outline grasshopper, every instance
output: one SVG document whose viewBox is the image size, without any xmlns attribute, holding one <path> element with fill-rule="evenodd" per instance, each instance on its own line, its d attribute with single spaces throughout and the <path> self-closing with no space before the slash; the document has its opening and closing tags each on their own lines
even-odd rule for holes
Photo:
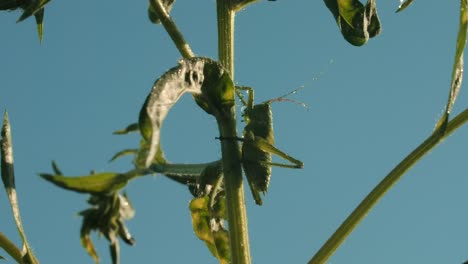
<svg viewBox="0 0 468 264">
<path fill-rule="evenodd" d="M 260 192 L 265 194 L 267 190 L 272 172 L 272 166 L 276 166 L 288 168 L 303 168 L 303 162 L 292 157 L 278 149 L 274 145 L 274 138 L 272 114 L 270 103 L 277 101 L 289 100 L 284 98 L 287 95 L 274 99 L 272 99 L 262 103 L 254 105 L 254 92 L 252 88 L 248 87 L 237 87 L 237 89 L 248 91 L 248 101 L 246 102 L 241 95 L 239 96 L 245 107 L 243 114 L 244 121 L 246 124 L 243 134 L 243 138 L 233 138 L 243 142 L 242 147 L 242 164 L 247 180 L 255 201 L 257 205 L 262 205 L 262 200 L 260 196 Z M 272 162 L 272 153 L 292 163 L 290 164 L 276 163 Z"/>
</svg>

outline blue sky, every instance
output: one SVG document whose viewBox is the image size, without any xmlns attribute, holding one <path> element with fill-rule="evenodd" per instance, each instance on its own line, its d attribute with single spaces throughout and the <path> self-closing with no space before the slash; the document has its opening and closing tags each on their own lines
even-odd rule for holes
<svg viewBox="0 0 468 264">
<path fill-rule="evenodd" d="M 459 1 L 416 1 L 404 13 L 395 14 L 399 1 L 378 1 L 377 6 L 383 27 L 382 34 L 360 48 L 349 45 L 341 36 L 334 20 L 322 1 L 279 0 L 275 2 L 259 1 L 236 16 L 235 82 L 254 87 L 257 103 L 274 98 L 303 85 L 303 89 L 291 98 L 309 104 L 309 110 L 290 103 L 273 104 L 276 146 L 305 163 L 304 170 L 274 168 L 269 191 L 261 207 L 255 205 L 250 193 L 246 192 L 253 263 L 306 263 L 369 191 L 402 159 L 429 135 L 443 111 L 448 92 L 457 32 Z M 86 196 L 59 189 L 40 179 L 36 173 L 51 172 L 50 161 L 55 160 L 66 175 L 84 175 L 91 171 L 126 171 L 131 169 L 131 158 L 124 158 L 114 163 L 108 163 L 109 158 L 119 150 L 138 146 L 138 135 L 115 136 L 110 133 L 137 120 L 139 110 L 154 81 L 169 68 L 175 66 L 180 56 L 162 27 L 151 24 L 146 16 L 148 1 L 56 1 L 51 2 L 46 8 L 43 44 L 38 43 L 34 18 L 16 25 L 20 12 L 3 12 L 0 17 L 1 48 L 0 71 L 0 109 L 9 111 L 12 128 L 18 192 L 25 228 L 37 255 L 42 263 L 93 263 L 79 243 L 80 218 L 75 214 L 87 207 Z M 468 258 L 468 224 L 466 152 L 468 148 L 467 127 L 462 127 L 414 167 L 383 199 L 332 257 L 329 263 L 461 263 Z M 129 183 L 127 192 L 137 212 L 128 225 L 137 242 L 135 247 L 121 246 L 122 263 L 216 263 L 204 245 L 193 234 L 188 206 L 191 197 L 186 188 L 159 176 L 148 176 Z M 162 143 L 168 161 L 189 163 L 211 161 L 220 158 L 216 121 L 198 108 L 190 96 L 184 96 L 168 115 L 162 133 Z M 213 58 L 217 57 L 215 1 L 177 1 L 171 14 L 196 54 Z M 19 242 L 5 195 L 0 197 L 0 231 Z M 463 86 L 452 113 L 460 113 L 468 104 L 468 96 Z M 109 263 L 107 241 L 103 238 L 95 241 L 103 263 Z"/>
</svg>

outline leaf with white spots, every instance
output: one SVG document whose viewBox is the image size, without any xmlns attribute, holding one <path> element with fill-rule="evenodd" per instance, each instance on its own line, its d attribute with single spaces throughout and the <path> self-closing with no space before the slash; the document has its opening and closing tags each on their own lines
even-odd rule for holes
<svg viewBox="0 0 468 264">
<path fill-rule="evenodd" d="M 150 166 L 156 156 L 159 146 L 160 134 L 163 122 L 172 106 L 177 102 L 184 93 L 190 93 L 195 97 L 197 102 L 203 109 L 211 114 L 218 111 L 217 108 L 233 105 L 234 90 L 232 81 L 226 71 L 222 68 L 220 64 L 208 58 L 195 57 L 181 60 L 178 66 L 171 69 L 162 75 L 155 83 L 140 112 L 139 119 L 139 128 L 143 139 L 149 142 L 149 146 L 144 163 L 145 167 Z"/>
</svg>

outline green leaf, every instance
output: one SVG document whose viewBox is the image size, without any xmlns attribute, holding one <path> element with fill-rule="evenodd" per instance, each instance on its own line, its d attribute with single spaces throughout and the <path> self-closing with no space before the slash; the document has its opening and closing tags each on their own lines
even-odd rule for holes
<svg viewBox="0 0 468 264">
<path fill-rule="evenodd" d="M 371 38 L 375 37 L 380 33 L 381 29 L 380 21 L 378 17 L 375 0 L 368 0 L 365 6 L 358 0 L 324 0 L 326 5 L 333 15 L 344 38 L 351 44 L 357 46 L 364 45 Z"/>
<path fill-rule="evenodd" d="M 406 9 L 413 1 L 414 0 L 407 0 L 403 2 L 402 2 L 396 11 L 396 13 L 398 13 Z"/>
<path fill-rule="evenodd" d="M 25 1 L 13 0 L 0 0 L 0 10 L 15 10 L 19 8 L 25 8 Z"/>
<path fill-rule="evenodd" d="M 43 32 L 44 7 L 51 0 L 22 0 L 24 1 L 18 0 L 0 0 L 0 10 L 15 10 L 19 8 L 23 9 L 23 13 L 17 22 L 20 22 L 33 15 L 34 15 L 36 20 L 37 30 L 40 42 L 42 42 Z"/>
<path fill-rule="evenodd" d="M 444 132 L 446 128 L 449 118 L 452 109 L 457 97 L 460 90 L 463 78 L 464 64 L 464 51 L 467 38 L 468 22 L 468 0 L 461 0 L 459 26 L 459 28 L 456 45 L 456 49 L 452 74 L 450 89 L 449 93 L 448 100 L 444 114 L 438 122 L 436 126 L 435 130 Z"/>
<path fill-rule="evenodd" d="M 25 8 L 23 13 L 17 21 L 18 22 L 20 22 L 31 16 L 36 14 L 36 13 L 41 11 L 48 2 L 50 2 L 50 0 L 32 0 Z"/>
<path fill-rule="evenodd" d="M 43 24 L 44 12 L 44 8 L 42 8 L 39 10 L 34 14 L 36 22 L 38 35 L 41 44 L 42 41 L 43 33 Z"/>
<path fill-rule="evenodd" d="M 194 95 L 197 104 L 208 113 L 217 117 L 224 115 L 228 115 L 234 105 L 235 87 L 230 75 L 226 69 L 220 64 L 213 60 L 204 58 L 205 64 L 203 71 L 204 77 L 204 81 L 201 88 L 202 92 L 201 94 Z"/>
<path fill-rule="evenodd" d="M 149 141 L 142 139 L 140 142 L 140 148 L 139 148 L 134 160 L 134 164 L 136 168 L 141 169 L 147 168 L 146 167 L 146 162 L 148 155 L 149 150 L 151 146 Z M 164 154 L 161 148 L 161 145 L 162 144 L 158 143 L 158 149 L 156 154 L 152 162 L 153 166 L 155 164 L 161 165 L 162 164 L 166 164 L 167 162 L 164 156 Z"/>
<path fill-rule="evenodd" d="M 199 189 L 202 194 L 208 194 L 210 190 L 216 197 L 216 194 L 223 190 L 222 182 L 223 172 L 222 161 L 221 160 L 210 163 L 206 166 L 201 173 L 198 181 Z M 220 184 L 217 182 L 220 181 Z"/>
<path fill-rule="evenodd" d="M 93 194 L 108 193 L 113 192 L 120 189 L 124 187 L 131 178 L 138 176 L 139 175 L 123 174 L 111 172 L 103 172 L 105 173 L 100 173 L 83 176 L 71 177 L 67 177 L 62 175 L 40 174 L 42 178 L 62 188 L 82 193 L 89 193 Z"/>
<path fill-rule="evenodd" d="M 223 219 L 213 217 L 213 213 L 209 207 L 210 200 L 208 196 L 193 199 L 190 203 L 189 208 L 191 212 L 193 228 L 195 233 L 200 240 L 204 241 L 213 256 L 218 259 L 221 264 L 226 264 L 230 263 L 231 255 L 230 253 L 229 238 L 228 232 L 223 228 Z"/>
<path fill-rule="evenodd" d="M 150 0 L 149 3 L 148 12 L 148 16 L 151 22 L 155 24 L 159 24 L 161 23 L 160 19 L 157 14 Z M 176 0 L 159 0 L 157 1 L 162 1 L 162 5 L 163 5 L 167 13 L 171 13 L 170 12 L 175 1 Z"/>
<path fill-rule="evenodd" d="M 139 131 L 138 123 L 135 123 L 128 125 L 126 128 L 118 130 L 113 132 L 113 134 L 118 135 L 129 134 L 127 133 L 135 132 Z"/>
</svg>

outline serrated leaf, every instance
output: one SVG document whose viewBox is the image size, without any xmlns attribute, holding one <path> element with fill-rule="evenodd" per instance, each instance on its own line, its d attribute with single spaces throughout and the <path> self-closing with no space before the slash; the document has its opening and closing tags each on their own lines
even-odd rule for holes
<svg viewBox="0 0 468 264">
<path fill-rule="evenodd" d="M 444 114 L 438 122 L 435 129 L 437 131 L 444 131 L 448 122 L 450 114 L 460 90 L 463 78 L 464 64 L 464 51 L 467 38 L 468 22 L 468 0 L 461 0 L 460 12 L 459 27 L 458 35 L 457 36 L 456 49 L 452 74 L 450 89 L 449 93 L 448 100 Z"/>
<path fill-rule="evenodd" d="M 161 23 L 160 19 L 153 6 L 150 0 L 149 3 L 148 12 L 148 16 L 151 22 L 155 24 L 159 24 Z M 169 14 L 175 1 L 176 0 L 159 0 L 161 1 L 164 8 L 168 14 Z"/>
<path fill-rule="evenodd" d="M 398 13 L 406 9 L 413 1 L 414 0 L 407 0 L 401 3 L 396 11 L 396 13 Z"/>
<path fill-rule="evenodd" d="M 135 132 L 139 131 L 138 123 L 135 123 L 128 125 L 126 128 L 118 130 L 113 132 L 113 134 L 118 135 L 129 134 L 127 133 Z"/>
<path fill-rule="evenodd" d="M 130 179 L 138 175 L 127 174 L 123 174 L 111 172 L 105 172 L 103 173 L 94 174 L 83 176 L 72 177 L 68 177 L 61 175 L 39 174 L 42 178 L 62 188 L 82 193 L 88 193 L 95 194 L 108 193 L 113 192 L 120 189 L 124 187 Z"/>
</svg>

